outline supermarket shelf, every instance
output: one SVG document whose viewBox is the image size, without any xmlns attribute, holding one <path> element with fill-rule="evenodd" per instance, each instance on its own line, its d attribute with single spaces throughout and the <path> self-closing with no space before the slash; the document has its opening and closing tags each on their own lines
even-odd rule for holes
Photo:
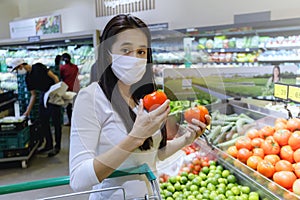
<svg viewBox="0 0 300 200">
<path fill-rule="evenodd" d="M 68 45 L 72 44 L 72 40 L 78 41 L 82 41 L 86 42 L 87 40 L 91 41 L 89 43 L 96 47 L 99 41 L 98 42 L 99 38 L 98 35 L 100 34 L 98 30 L 93 30 L 91 31 L 87 31 L 70 33 L 56 34 L 52 34 L 44 35 L 40 36 L 40 41 L 34 42 L 30 42 L 29 43 L 28 38 L 26 38 L 4 39 L 0 40 L 0 49 L 7 49 L 18 48 L 22 47 L 27 46 L 30 48 L 34 45 L 44 45 L 41 47 L 45 48 L 48 47 L 52 49 L 54 44 L 55 46 L 53 47 L 57 48 L 57 46 Z"/>
<path fill-rule="evenodd" d="M 17 100 L 17 98 L 13 98 L 9 100 L 4 102 L 0 103 L 0 111 L 3 110 L 7 109 L 7 107 L 8 107 L 12 104 Z"/>
<path fill-rule="evenodd" d="M 225 53 L 229 52 L 236 53 L 251 52 L 260 50 L 260 48 L 215 48 L 213 49 L 204 49 L 206 52 L 211 53 L 216 53 L 214 52 L 221 53 Z"/>
</svg>

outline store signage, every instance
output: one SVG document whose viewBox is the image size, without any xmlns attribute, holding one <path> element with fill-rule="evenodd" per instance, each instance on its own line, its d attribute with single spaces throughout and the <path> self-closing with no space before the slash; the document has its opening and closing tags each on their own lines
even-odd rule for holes
<svg viewBox="0 0 300 200">
<path fill-rule="evenodd" d="M 141 1 L 142 0 L 113 0 L 111 1 L 104 1 L 104 6 L 107 7 L 116 8 L 117 6 L 130 4 L 133 3 L 137 3 Z"/>
<path fill-rule="evenodd" d="M 300 103 L 300 86 L 289 86 L 288 95 L 288 99 L 292 100 L 292 101 Z"/>
<path fill-rule="evenodd" d="M 129 13 L 154 9 L 155 7 L 155 0 L 96 0 L 96 16 L 98 17 L 105 16 L 114 15 L 122 13 Z"/>
<path fill-rule="evenodd" d="M 149 24 L 148 27 L 150 30 L 151 31 L 167 30 L 168 30 L 168 23 L 158 23 L 156 24 Z"/>
<path fill-rule="evenodd" d="M 28 42 L 36 42 L 40 41 L 40 36 L 32 36 L 28 37 Z"/>
<path fill-rule="evenodd" d="M 9 23 L 10 28 L 10 32 L 11 38 L 20 38 L 25 37 L 38 36 L 50 34 L 61 33 L 61 17 L 60 15 L 57 15 L 53 16 L 46 16 L 34 18 L 23 20 L 14 21 Z"/>
<path fill-rule="evenodd" d="M 288 85 L 276 83 L 274 85 L 274 97 L 279 98 L 285 100 L 287 100 L 288 96 Z"/>
</svg>

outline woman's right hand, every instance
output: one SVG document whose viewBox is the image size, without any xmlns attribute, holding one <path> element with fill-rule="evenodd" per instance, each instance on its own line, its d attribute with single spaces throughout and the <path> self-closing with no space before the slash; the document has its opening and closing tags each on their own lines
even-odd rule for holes
<svg viewBox="0 0 300 200">
<path fill-rule="evenodd" d="M 131 136 L 143 139 L 144 140 L 151 136 L 158 130 L 161 128 L 162 124 L 166 122 L 168 115 L 170 111 L 170 100 L 166 100 L 163 104 L 154 110 L 150 112 L 145 112 L 142 99 L 140 102 L 138 106 L 138 110 L 136 119 L 132 129 L 130 133 Z"/>
</svg>

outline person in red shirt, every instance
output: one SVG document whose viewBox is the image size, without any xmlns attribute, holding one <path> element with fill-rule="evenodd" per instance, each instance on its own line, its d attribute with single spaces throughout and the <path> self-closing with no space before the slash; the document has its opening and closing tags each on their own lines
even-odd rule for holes
<svg viewBox="0 0 300 200">
<path fill-rule="evenodd" d="M 60 66 L 60 72 L 61 80 L 67 84 L 68 86 L 68 91 L 77 92 L 79 91 L 80 87 L 78 76 L 78 72 L 79 72 L 78 66 L 72 63 L 70 54 L 66 53 L 65 52 L 62 56 L 63 65 Z M 72 109 L 72 105 L 73 104 L 69 103 L 66 108 L 67 115 L 69 120 L 67 124 L 65 124 L 69 126 L 71 123 Z"/>
</svg>

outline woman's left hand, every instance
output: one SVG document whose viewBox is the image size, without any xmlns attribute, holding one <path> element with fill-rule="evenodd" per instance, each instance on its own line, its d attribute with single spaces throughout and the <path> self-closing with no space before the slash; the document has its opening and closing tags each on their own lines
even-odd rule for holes
<svg viewBox="0 0 300 200">
<path fill-rule="evenodd" d="M 192 123 L 188 123 L 188 126 L 186 127 L 187 133 L 185 135 L 187 142 L 187 144 L 190 144 L 196 139 L 203 134 L 206 128 L 210 123 L 211 121 L 211 117 L 209 115 L 205 115 L 206 121 L 206 123 L 204 123 L 196 119 L 192 119 Z"/>
</svg>

